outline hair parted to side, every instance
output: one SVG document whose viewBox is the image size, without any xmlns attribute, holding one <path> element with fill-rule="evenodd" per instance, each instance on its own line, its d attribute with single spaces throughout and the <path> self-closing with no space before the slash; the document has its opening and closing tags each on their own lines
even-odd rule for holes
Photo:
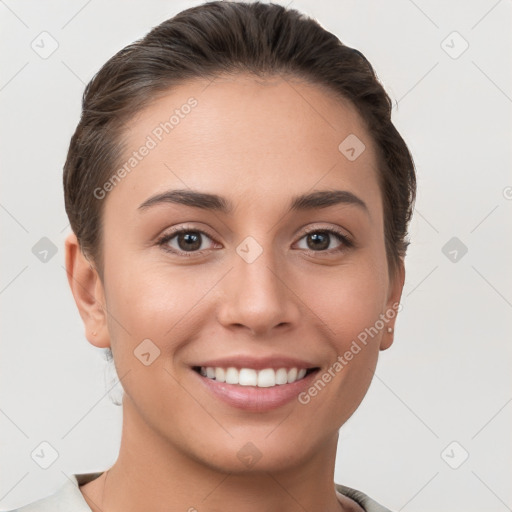
<svg viewBox="0 0 512 512">
<path fill-rule="evenodd" d="M 360 52 L 341 43 L 337 37 L 323 28 L 319 23 L 296 10 L 274 4 L 213 1 L 185 10 L 151 30 L 146 36 L 121 50 L 107 61 L 86 87 L 83 97 L 81 119 L 71 140 L 63 174 L 66 212 L 84 255 L 93 261 L 102 279 L 102 211 L 105 202 L 95 196 L 94 191 L 108 181 L 120 164 L 123 152 L 123 130 L 136 113 L 174 86 L 192 79 L 211 78 L 227 73 L 249 72 L 259 76 L 288 75 L 323 86 L 354 104 L 378 148 L 378 170 L 383 202 L 386 252 L 390 277 L 394 277 L 408 246 L 407 231 L 416 195 L 416 178 L 413 160 L 406 144 L 391 121 L 392 103 L 378 79 L 371 65 Z"/>
</svg>

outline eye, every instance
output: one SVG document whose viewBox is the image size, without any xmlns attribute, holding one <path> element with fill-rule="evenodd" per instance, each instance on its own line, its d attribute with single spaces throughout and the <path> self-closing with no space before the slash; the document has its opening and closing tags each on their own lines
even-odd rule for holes
<svg viewBox="0 0 512 512">
<path fill-rule="evenodd" d="M 157 245 L 161 247 L 166 251 L 181 256 L 190 257 L 214 246 L 216 242 L 205 231 L 195 228 L 181 228 L 169 233 L 165 234 L 157 241 Z M 337 253 L 353 246 L 353 244 L 349 237 L 340 231 L 332 228 L 318 229 L 320 228 L 309 228 L 304 236 L 299 241 L 306 240 L 306 247 L 298 247 L 310 253 Z M 211 241 L 211 247 L 204 247 L 205 238 Z M 332 245 L 333 241 L 338 244 L 333 248 Z"/>
<path fill-rule="evenodd" d="M 308 230 L 307 234 L 300 239 L 306 241 L 306 247 L 298 247 L 311 252 L 328 252 L 326 253 L 340 252 L 348 248 L 353 246 L 353 244 L 349 238 L 342 232 L 334 229 L 322 229 L 314 228 Z M 333 249 L 331 242 L 333 242 L 333 237 L 338 244 Z"/>
<path fill-rule="evenodd" d="M 157 244 L 167 251 L 184 256 L 191 256 L 191 253 L 196 253 L 206 249 L 203 244 L 205 238 L 213 242 L 213 240 L 204 230 L 184 228 L 164 235 L 158 240 Z"/>
</svg>

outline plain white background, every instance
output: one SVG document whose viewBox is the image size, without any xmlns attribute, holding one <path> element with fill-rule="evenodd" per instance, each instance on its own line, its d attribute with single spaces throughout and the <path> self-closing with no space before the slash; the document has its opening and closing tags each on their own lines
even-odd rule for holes
<svg viewBox="0 0 512 512">
<path fill-rule="evenodd" d="M 406 260 L 407 278 L 393 347 L 381 354 L 375 377 L 363 404 L 341 429 L 335 481 L 358 488 L 391 509 L 405 512 L 511 511 L 512 404 L 510 327 L 512 318 L 512 219 L 511 131 L 512 90 L 511 0 L 435 1 L 416 0 L 366 1 L 293 0 L 289 5 L 310 14 L 345 43 L 362 51 L 373 65 L 395 104 L 394 121 L 414 153 L 418 176 L 418 200 L 410 230 L 412 243 Z M 85 85 L 110 56 L 177 12 L 200 2 L 186 1 L 74 1 L 0 0 L 1 68 L 0 85 L 2 181 L 0 201 L 0 221 L 2 229 L 0 294 L 2 318 L 0 429 L 0 506 L 4 511 L 56 491 L 70 474 L 104 470 L 115 461 L 120 440 L 121 408 L 113 404 L 118 387 L 107 393 L 112 384 L 103 352 L 88 344 L 65 277 L 63 243 L 70 229 L 63 205 L 62 170 L 70 138 L 79 119 L 81 96 Z M 58 452 L 58 458 L 47 470 L 40 467 L 30 456 L 45 440 Z M 57 252 L 44 263 L 37 257 L 37 245 L 44 236 L 53 243 Z"/>
</svg>

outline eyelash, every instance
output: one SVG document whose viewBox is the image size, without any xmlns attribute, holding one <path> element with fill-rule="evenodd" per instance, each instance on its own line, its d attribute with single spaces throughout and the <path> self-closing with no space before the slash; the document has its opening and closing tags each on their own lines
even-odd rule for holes
<svg viewBox="0 0 512 512">
<path fill-rule="evenodd" d="M 335 236 L 342 244 L 338 247 L 333 249 L 317 251 L 309 250 L 304 250 L 308 253 L 314 255 L 339 253 L 355 246 L 349 237 L 340 231 L 334 228 L 320 228 L 314 227 L 312 228 L 307 228 L 303 235 L 298 239 L 301 240 L 306 236 L 312 233 L 326 233 Z M 157 245 L 167 252 L 180 256 L 187 257 L 192 257 L 201 255 L 203 251 L 181 251 L 179 252 L 165 245 L 171 240 L 180 234 L 193 232 L 194 233 L 198 233 L 211 239 L 212 241 L 217 243 L 213 237 L 203 230 L 196 228 L 182 228 L 169 233 L 165 234 L 157 240 Z"/>
</svg>

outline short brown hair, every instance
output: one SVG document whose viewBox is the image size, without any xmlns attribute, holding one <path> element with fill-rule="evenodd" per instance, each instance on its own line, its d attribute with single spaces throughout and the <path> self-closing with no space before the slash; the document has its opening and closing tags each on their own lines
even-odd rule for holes
<svg viewBox="0 0 512 512">
<path fill-rule="evenodd" d="M 378 150 L 379 181 L 383 200 L 386 251 L 390 276 L 394 276 L 409 244 L 406 238 L 416 193 L 416 179 L 413 160 L 407 146 L 391 121 L 392 104 L 369 62 L 360 52 L 341 43 L 339 39 L 314 20 L 293 9 L 274 4 L 214 1 L 185 10 L 151 30 L 145 37 L 124 48 L 107 61 L 85 88 L 82 104 L 82 116 L 70 143 L 63 176 L 66 211 L 83 253 L 94 261 L 102 277 L 102 202 L 93 192 L 110 179 L 119 164 L 123 148 L 122 140 L 123 128 L 131 118 L 158 95 L 187 80 L 201 78 L 212 78 L 223 73 L 249 72 L 258 75 L 277 75 L 284 73 L 323 86 L 350 101 L 364 120 Z"/>
</svg>

